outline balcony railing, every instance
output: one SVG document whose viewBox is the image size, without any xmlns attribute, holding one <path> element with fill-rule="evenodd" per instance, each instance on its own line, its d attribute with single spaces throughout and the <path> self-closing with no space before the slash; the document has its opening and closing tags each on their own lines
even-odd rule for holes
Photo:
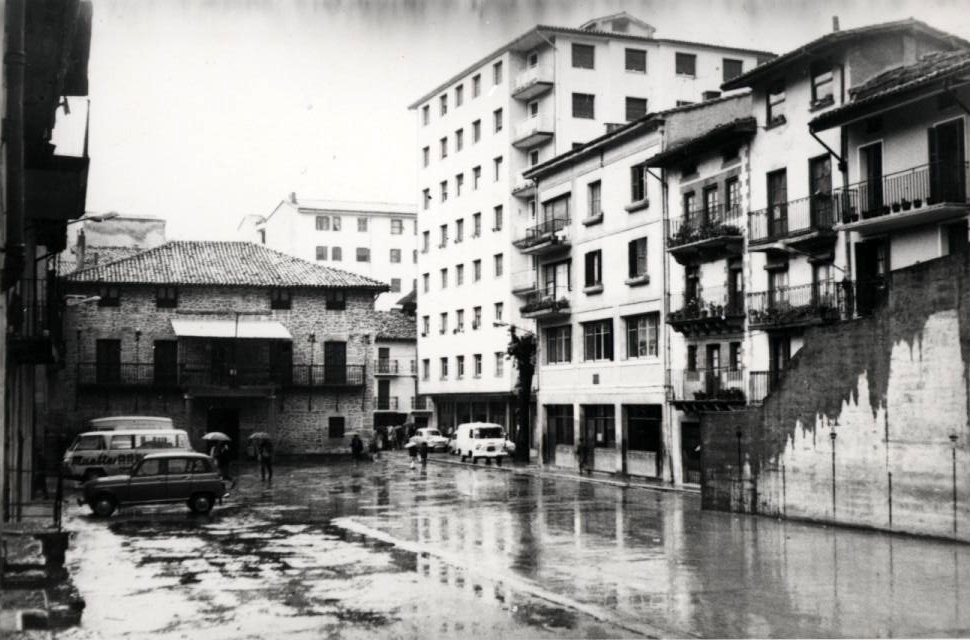
<svg viewBox="0 0 970 640">
<path fill-rule="evenodd" d="M 743 291 L 730 289 L 726 287 L 707 287 L 697 294 L 670 294 L 670 312 L 667 316 L 667 321 L 673 329 L 687 335 L 726 333 L 734 331 L 740 331 L 743 327 L 745 312 Z"/>
<path fill-rule="evenodd" d="M 537 272 L 533 269 L 526 270 L 515 272 L 511 275 L 511 286 L 513 294 L 520 295 L 535 291 L 537 288 Z"/>
<path fill-rule="evenodd" d="M 363 386 L 365 382 L 365 364 L 348 364 L 343 366 L 333 365 L 294 365 L 292 381 L 288 384 L 296 387 Z"/>
<path fill-rule="evenodd" d="M 50 364 L 55 362 L 61 340 L 61 318 L 56 281 L 51 278 L 20 279 L 8 300 L 7 323 L 7 337 L 8 357 L 12 363 L 25 364 Z"/>
<path fill-rule="evenodd" d="M 512 96 L 518 99 L 530 99 L 537 96 L 551 88 L 553 81 L 553 73 L 551 65 L 537 65 L 526 69 L 516 75 L 512 87 Z"/>
<path fill-rule="evenodd" d="M 537 114 L 517 124 L 514 129 L 513 133 L 512 142 L 513 146 L 524 148 L 531 147 L 548 141 L 553 137 L 554 125 L 552 117 L 547 114 Z"/>
<path fill-rule="evenodd" d="M 859 182 L 836 191 L 835 202 L 839 219 L 845 224 L 911 212 L 929 206 L 947 203 L 964 205 L 968 203 L 968 162 L 950 162 L 946 163 L 929 163 L 886 175 L 877 180 Z"/>
<path fill-rule="evenodd" d="M 818 194 L 808 197 L 794 200 L 751 212 L 749 216 L 749 244 L 769 243 L 812 232 L 824 232 L 831 231 L 836 219 L 836 211 L 834 196 L 830 194 Z"/>
<path fill-rule="evenodd" d="M 398 410 L 399 406 L 399 398 L 395 396 L 393 397 L 386 397 L 378 396 L 374 398 L 376 410 Z"/>
<path fill-rule="evenodd" d="M 836 321 L 847 315 L 846 290 L 852 288 L 850 283 L 837 283 L 831 279 L 811 284 L 781 287 L 770 291 L 747 294 L 748 319 L 751 326 L 771 327 L 794 326 Z"/>
<path fill-rule="evenodd" d="M 531 292 L 525 296 L 525 303 L 520 309 L 521 314 L 531 317 L 569 313 L 569 300 L 570 288 L 564 285 L 545 284 L 541 289 Z"/>
<path fill-rule="evenodd" d="M 78 384 L 82 386 L 159 388 L 203 386 L 214 387 L 279 386 L 310 387 L 345 386 L 363 386 L 365 365 L 334 366 L 330 365 L 294 365 L 290 367 L 251 366 L 245 367 L 192 365 L 182 364 L 163 365 L 152 362 L 82 362 L 77 365 Z"/>
<path fill-rule="evenodd" d="M 546 220 L 537 225 L 527 228 L 524 237 L 517 239 L 512 243 L 520 250 L 527 252 L 545 244 L 562 244 L 566 242 L 565 235 L 571 220 L 567 217 L 554 217 Z"/>
<path fill-rule="evenodd" d="M 682 409 L 689 408 L 689 405 L 702 406 L 707 409 L 727 408 L 734 405 L 746 403 L 747 398 L 744 387 L 744 370 L 722 367 L 712 369 L 676 370 L 670 372 L 670 388 L 672 401 Z"/>
<path fill-rule="evenodd" d="M 375 363 L 375 373 L 378 375 L 399 375 L 399 362 L 395 359 L 378 359 Z"/>
<path fill-rule="evenodd" d="M 131 387 L 150 388 L 175 387 L 179 386 L 179 367 L 173 364 L 168 366 L 158 365 L 152 362 L 132 363 L 105 363 L 84 362 L 77 364 L 77 382 L 81 386 Z"/>
<path fill-rule="evenodd" d="M 668 248 L 672 249 L 687 245 L 691 245 L 725 237 L 735 237 L 740 238 L 743 234 L 744 216 L 740 207 L 732 207 L 726 210 L 723 205 L 719 205 L 712 209 L 702 209 L 689 212 L 687 216 L 671 220 Z"/>
<path fill-rule="evenodd" d="M 778 371 L 751 371 L 749 374 L 749 389 L 748 393 L 749 403 L 755 405 L 760 405 L 771 391 L 775 389 L 783 373 Z"/>
</svg>

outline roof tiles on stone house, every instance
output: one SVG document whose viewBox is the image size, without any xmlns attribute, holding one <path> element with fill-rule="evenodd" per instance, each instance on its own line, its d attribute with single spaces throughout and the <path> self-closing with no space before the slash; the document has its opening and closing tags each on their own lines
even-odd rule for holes
<svg viewBox="0 0 970 640">
<path fill-rule="evenodd" d="M 393 310 L 375 312 L 372 317 L 375 329 L 376 339 L 416 341 L 417 336 L 416 323 L 416 318 L 401 311 Z"/>
</svg>

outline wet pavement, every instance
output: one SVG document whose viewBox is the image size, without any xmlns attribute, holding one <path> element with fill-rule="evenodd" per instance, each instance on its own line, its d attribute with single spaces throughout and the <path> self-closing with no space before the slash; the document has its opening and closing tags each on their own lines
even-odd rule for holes
<svg viewBox="0 0 970 640">
<path fill-rule="evenodd" d="M 425 469 L 408 470 L 406 456 L 393 454 L 375 463 L 310 463 L 279 467 L 272 487 L 261 482 L 251 469 L 244 473 L 231 499 L 207 516 L 193 516 L 182 506 L 124 509 L 107 521 L 91 517 L 86 507 L 70 507 L 65 525 L 76 532 L 67 561 L 87 605 L 80 627 L 56 634 L 61 638 L 319 638 L 513 638 L 685 636 L 716 637 L 896 637 L 970 635 L 970 603 L 961 601 L 970 585 L 970 546 L 938 541 L 699 510 L 699 496 L 501 472 L 480 467 L 432 464 Z"/>
</svg>

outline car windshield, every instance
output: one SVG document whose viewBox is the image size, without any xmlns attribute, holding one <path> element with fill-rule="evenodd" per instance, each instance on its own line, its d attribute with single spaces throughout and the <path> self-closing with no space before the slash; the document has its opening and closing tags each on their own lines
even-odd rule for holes
<svg viewBox="0 0 970 640">
<path fill-rule="evenodd" d="M 432 429 L 428 429 L 427 431 L 426 429 L 425 435 L 431 437 L 438 437 L 442 434 L 437 430 Z"/>
<path fill-rule="evenodd" d="M 70 448 L 73 451 L 98 450 L 103 448 L 104 438 L 100 436 L 82 435 L 77 438 Z"/>
<path fill-rule="evenodd" d="M 499 427 L 484 427 L 476 430 L 475 433 L 474 438 L 482 439 L 489 438 L 503 438 L 503 430 Z"/>
</svg>

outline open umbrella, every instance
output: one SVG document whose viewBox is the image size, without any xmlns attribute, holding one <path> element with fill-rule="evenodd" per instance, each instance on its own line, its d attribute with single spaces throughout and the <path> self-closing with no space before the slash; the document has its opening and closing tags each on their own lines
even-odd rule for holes
<svg viewBox="0 0 970 640">
<path fill-rule="evenodd" d="M 247 438 L 251 441 L 256 440 L 272 440 L 271 436 L 267 433 L 262 431 L 256 431 Z"/>
<path fill-rule="evenodd" d="M 215 441 L 226 442 L 231 441 L 231 438 L 225 434 L 217 431 L 212 431 L 214 432 L 209 432 L 203 435 L 202 439 L 206 441 Z"/>
</svg>

